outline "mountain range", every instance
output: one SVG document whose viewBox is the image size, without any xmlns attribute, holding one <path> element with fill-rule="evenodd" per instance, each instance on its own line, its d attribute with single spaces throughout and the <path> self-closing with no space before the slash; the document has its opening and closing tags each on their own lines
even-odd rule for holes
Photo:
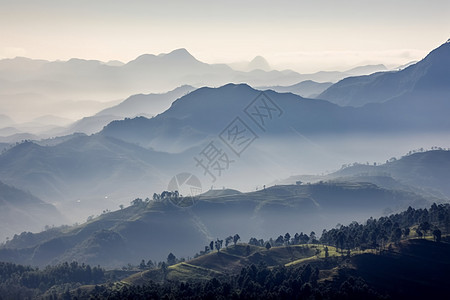
<svg viewBox="0 0 450 300">
<path fill-rule="evenodd" d="M 450 68 L 450 43 L 447 42 L 431 52 L 422 60 L 399 71 L 385 72 L 374 73 L 370 75 L 353 77 L 346 78 L 335 84 L 323 92 L 317 97 L 340 105 L 351 106 L 362 106 L 368 103 L 380 103 L 395 99 L 398 101 L 403 101 L 403 99 L 412 99 L 409 101 L 416 101 L 418 96 L 435 101 L 439 98 L 443 98 L 444 101 L 448 101 L 448 96 L 450 93 L 450 78 L 448 73 Z"/>
<path fill-rule="evenodd" d="M 72 59 L 65 61 L 56 61 L 34 60 L 22 57 L 0 60 L 0 80 L 2 87 L 0 95 L 0 110 L 5 114 L 14 119 L 26 119 L 19 122 L 25 122 L 45 114 L 50 114 L 72 119 L 79 119 L 88 115 L 92 115 L 112 105 L 108 102 L 126 98 L 131 95 L 166 92 L 183 85 L 189 85 L 197 87 L 206 86 L 220 86 L 231 82 L 236 83 L 247 83 L 254 86 L 292 85 L 305 80 L 313 80 L 321 82 L 334 82 L 351 75 L 369 74 L 375 70 L 380 70 L 381 66 L 359 68 L 344 72 L 319 72 L 312 74 L 300 74 L 291 70 L 277 71 L 268 69 L 263 58 L 257 58 L 249 64 L 251 71 L 237 71 L 224 64 L 207 64 L 196 59 L 185 49 L 178 49 L 169 53 L 156 55 L 150 54 L 144 54 L 125 64 L 112 64 L 94 60 Z M 71 106 L 70 112 L 66 109 Z"/>
<path fill-rule="evenodd" d="M 51 115 L 42 116 L 25 123 L 14 123 L 10 118 L 5 115 L 0 116 L 0 124 L 4 124 L 8 126 L 0 129 L 0 141 L 10 143 L 14 143 L 23 140 L 39 140 L 46 139 L 58 136 L 70 135 L 76 133 L 92 134 L 100 131 L 109 123 L 115 120 L 120 120 L 126 118 L 133 118 L 137 116 L 151 117 L 163 112 L 170 106 L 173 101 L 195 89 L 190 86 L 182 86 L 166 93 L 156 94 L 141 94 L 131 96 L 118 104 L 109 107 L 91 116 L 85 117 L 75 122 L 67 119 Z"/>
<path fill-rule="evenodd" d="M 84 220 L 89 216 L 116 209 L 137 197 L 145 198 L 167 189 L 170 179 L 181 172 L 189 172 L 201 179 L 203 190 L 226 186 L 245 191 L 262 190 L 268 183 L 294 174 L 323 172 L 353 161 L 382 161 L 411 149 L 410 142 L 420 141 L 424 147 L 434 146 L 448 136 L 450 124 L 447 114 L 450 108 L 446 84 L 450 69 L 444 67 L 449 58 L 448 42 L 430 53 L 425 59 L 398 72 L 378 73 L 372 76 L 388 76 L 394 81 L 415 83 L 403 85 L 404 91 L 389 100 L 356 107 L 342 106 L 325 100 L 304 98 L 291 93 L 281 93 L 271 90 L 257 90 L 246 84 L 229 84 L 216 88 L 203 87 L 192 91 L 192 87 L 184 86 L 166 94 L 137 95 L 84 121 L 88 124 L 92 121 L 102 120 L 107 123 L 112 114 L 152 114 L 148 105 L 152 101 L 158 110 L 171 105 L 167 110 L 151 118 L 142 116 L 112 121 L 98 133 L 92 135 L 76 134 L 40 141 L 28 141 L 15 145 L 3 145 L 5 150 L 0 156 L 0 180 L 10 186 L 29 191 L 47 203 L 52 203 L 72 222 Z M 389 173 L 384 179 L 379 176 L 361 178 L 385 190 L 399 189 L 404 193 L 418 194 L 423 198 L 443 199 L 449 195 L 444 182 L 433 177 L 434 172 L 445 179 L 445 169 L 437 168 L 447 164 L 434 162 L 446 159 L 446 152 L 431 151 L 429 160 L 417 161 L 407 157 L 393 164 L 397 169 L 390 169 L 389 165 L 376 167 L 377 171 Z M 170 61 L 177 61 L 179 66 L 198 68 L 198 74 L 211 67 L 192 58 L 186 51 L 180 50 L 170 55 L 154 56 L 148 55 L 119 67 L 130 72 L 135 69 L 145 73 L 145 65 L 164 66 Z M 227 157 L 225 169 L 215 169 L 212 175 L 202 168 L 199 159 L 213 143 L 219 148 L 222 161 Z M 41 69 L 46 62 L 26 62 L 21 72 L 12 73 L 12 78 Z M 347 183 L 358 184 L 360 172 L 348 173 L 337 173 L 328 179 L 344 178 Z M 52 74 L 49 70 L 64 69 L 65 62 L 43 68 Z M 71 66 L 84 66 L 85 61 L 70 61 Z M 232 135 L 245 128 L 245 138 Z M 92 66 L 110 67 L 96 62 L 89 62 L 86 66 Z M 323 94 L 342 84 L 338 83 L 328 88 Z M 412 160 L 402 168 L 401 161 Z M 377 87 L 382 94 L 383 84 Z M 349 85 L 349 94 L 355 88 Z M 219 69 L 227 66 L 214 66 Z M 390 91 L 389 83 L 385 88 Z M 422 170 L 418 176 L 416 170 Z"/>
<path fill-rule="evenodd" d="M 423 96 L 426 86 L 422 90 L 414 89 L 408 92 L 409 97 L 400 97 L 381 103 L 373 103 L 360 107 L 343 107 L 320 99 L 308 99 L 289 93 L 279 93 L 269 90 L 262 92 L 244 84 L 229 84 L 218 88 L 200 88 L 177 99 L 167 110 L 152 118 L 139 117 L 111 122 L 98 134 L 91 136 L 74 136 L 59 144 L 51 143 L 25 143 L 12 148 L 0 156 L 0 180 L 17 187 L 26 189 L 45 200 L 72 203 L 81 200 L 86 205 L 78 205 L 80 211 L 112 209 L 129 201 L 130 191 L 137 197 L 145 197 L 166 188 L 171 177 L 186 171 L 197 175 L 202 180 L 205 187 L 211 185 L 228 186 L 248 191 L 269 182 L 295 174 L 335 168 L 351 161 L 366 161 L 373 148 L 383 144 L 383 150 L 390 148 L 397 153 L 403 154 L 412 148 L 406 141 L 410 137 L 424 136 L 424 141 L 434 136 L 428 147 L 434 146 L 449 132 L 450 124 L 447 114 L 450 109 L 450 101 L 444 97 L 433 98 L 433 89 L 428 97 Z M 216 143 L 228 156 L 230 164 L 221 172 L 218 183 L 194 162 L 210 142 Z M 236 125 L 247 126 L 248 142 L 244 152 L 237 153 L 230 145 L 230 132 Z M 439 69 L 440 56 L 447 54 L 449 44 L 445 44 L 425 58 L 430 70 Z M 271 118 L 255 118 L 255 103 L 264 109 L 271 109 Z M 432 73 L 427 72 L 416 82 L 429 82 Z M 422 65 L 422 61 L 402 71 L 388 74 L 404 77 L 403 72 L 410 68 Z M 377 162 L 388 160 L 384 151 L 378 152 Z M 136 97 L 124 102 L 121 107 L 135 102 Z M 263 107 L 260 96 L 264 98 L 268 107 Z M 173 92 L 186 93 L 182 88 Z M 165 94 L 160 94 L 166 106 Z M 148 95 L 149 99 L 155 99 L 156 95 Z M 347 147 L 358 143 L 359 147 Z M 97 202 L 91 199 L 104 199 Z"/>
</svg>

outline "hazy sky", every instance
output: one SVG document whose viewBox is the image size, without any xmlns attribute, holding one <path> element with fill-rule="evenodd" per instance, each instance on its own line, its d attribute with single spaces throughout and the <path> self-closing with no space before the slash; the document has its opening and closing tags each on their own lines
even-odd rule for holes
<svg viewBox="0 0 450 300">
<path fill-rule="evenodd" d="M 257 55 L 263 55 L 274 67 L 294 69 L 303 73 L 325 69 L 343 69 L 361 64 L 380 63 L 396 65 L 419 59 L 450 38 L 450 1 L 381 0 L 375 1 L 354 0 L 306 1 L 234 1 L 178 1 L 50 0 L 13 1 L 0 0 L 0 59 L 21 56 L 54 60 L 59 59 L 66 60 L 73 57 L 104 60 L 118 59 L 126 62 L 144 53 L 165 53 L 177 48 L 186 48 L 197 58 L 208 63 L 250 60 Z"/>
</svg>

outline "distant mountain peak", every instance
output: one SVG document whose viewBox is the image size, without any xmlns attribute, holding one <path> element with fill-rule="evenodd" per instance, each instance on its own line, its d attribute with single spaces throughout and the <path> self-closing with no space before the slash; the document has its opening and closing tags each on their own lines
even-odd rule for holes
<svg viewBox="0 0 450 300">
<path fill-rule="evenodd" d="M 172 51 L 167 54 L 164 55 L 185 55 L 192 56 L 187 49 L 183 48 L 178 48 L 180 49 L 176 49 Z"/>
<path fill-rule="evenodd" d="M 197 61 L 197 59 L 184 48 L 180 48 L 172 51 L 169 53 L 161 55 L 162 56 L 166 58 L 169 58 L 179 60 L 193 60 Z"/>
<path fill-rule="evenodd" d="M 368 65 L 358 66 L 346 71 L 346 73 L 348 73 L 354 75 L 364 75 L 373 73 L 377 72 L 386 71 L 388 70 L 386 66 L 382 64 L 378 64 L 374 65 Z"/>
<path fill-rule="evenodd" d="M 134 60 L 131 61 L 127 64 L 133 64 L 137 63 L 140 64 L 145 63 L 149 63 L 165 61 L 184 62 L 199 62 L 196 58 L 189 53 L 185 48 L 181 48 L 172 51 L 168 53 L 162 53 L 157 55 L 151 54 L 144 54 L 139 56 Z"/>
<path fill-rule="evenodd" d="M 258 69 L 261 70 L 266 71 L 270 71 L 271 69 L 270 65 L 269 64 L 265 58 L 261 56 L 257 56 L 249 63 L 248 68 L 249 71 Z"/>
<path fill-rule="evenodd" d="M 151 61 L 155 59 L 156 57 L 155 55 L 151 54 L 143 54 L 139 56 L 135 59 L 129 62 L 128 64 L 131 64 L 136 62 Z"/>
</svg>

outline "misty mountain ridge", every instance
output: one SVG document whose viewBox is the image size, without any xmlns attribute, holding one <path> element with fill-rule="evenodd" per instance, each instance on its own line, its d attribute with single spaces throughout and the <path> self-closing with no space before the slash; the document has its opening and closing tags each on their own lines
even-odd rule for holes
<svg viewBox="0 0 450 300">
<path fill-rule="evenodd" d="M 229 66 L 233 69 L 237 71 L 249 72 L 250 71 L 256 70 L 271 71 L 272 69 L 270 65 L 267 60 L 263 57 L 259 55 L 254 57 L 251 61 L 247 61 L 228 63 Z"/>
<path fill-rule="evenodd" d="M 409 205 L 425 206 L 430 204 L 423 198 L 415 194 L 397 191 L 385 190 L 371 184 L 338 183 L 319 183 L 319 184 L 299 186 L 276 186 L 252 193 L 223 195 L 199 198 L 195 205 L 188 210 L 177 208 L 168 201 L 147 201 L 137 200 L 129 207 L 102 215 L 84 224 L 61 230 L 55 230 L 34 234 L 23 233 L 0 249 L 0 259 L 25 264 L 42 265 L 74 260 L 87 263 L 115 267 L 130 261 L 137 261 L 151 253 L 155 259 L 164 259 L 169 251 L 178 256 L 186 256 L 193 253 L 216 236 L 225 236 L 237 231 L 245 241 L 252 236 L 274 236 L 280 232 L 300 229 L 306 232 L 332 226 L 339 222 L 351 222 L 356 214 L 364 218 L 382 214 L 385 209 L 397 210 L 405 208 Z M 289 220 L 289 229 L 284 223 Z M 165 243 L 155 243 L 156 239 Z M 177 235 L 177 239 L 169 238 Z"/>
<path fill-rule="evenodd" d="M 194 57 L 185 49 L 178 49 L 169 53 L 160 55 L 144 54 L 125 64 L 108 64 L 97 60 L 71 59 L 67 61 L 50 61 L 21 58 L 0 60 L 0 82 L 2 82 L 2 91 L 0 97 L 0 109 L 9 116 L 13 118 L 17 117 L 31 119 L 38 117 L 44 113 L 38 114 L 40 106 L 24 111 L 22 108 L 20 116 L 17 109 L 24 102 L 26 107 L 40 99 L 40 105 L 46 108 L 45 114 L 52 114 L 64 117 L 68 117 L 64 107 L 55 103 L 86 101 L 82 105 L 73 110 L 72 114 L 81 111 L 72 119 L 78 119 L 97 112 L 106 106 L 101 107 L 101 102 L 110 101 L 114 99 L 125 99 L 131 95 L 166 92 L 182 85 L 201 86 L 220 86 L 231 82 L 238 83 L 247 83 L 253 86 L 291 85 L 306 80 L 312 80 L 320 82 L 335 82 L 352 74 L 344 72 L 319 72 L 312 74 L 302 74 L 289 70 L 279 71 L 267 69 L 268 64 L 263 58 L 257 57 L 250 64 L 252 70 L 246 72 L 234 70 L 225 64 L 209 64 L 201 62 Z M 362 74 L 367 74 L 361 68 Z"/>
<path fill-rule="evenodd" d="M 381 64 L 376 64 L 378 65 L 370 65 L 358 66 L 353 68 L 346 71 L 344 72 L 352 75 L 358 75 L 363 73 L 370 74 L 379 72 L 388 71 L 388 69 L 385 65 Z"/>
<path fill-rule="evenodd" d="M 257 87 L 257 89 L 262 90 L 272 90 L 281 93 L 291 92 L 305 98 L 314 98 L 331 86 L 333 83 L 329 82 L 325 82 L 321 83 L 310 80 L 306 80 L 308 81 L 303 81 L 293 85 L 287 86 L 277 86 Z"/>
<path fill-rule="evenodd" d="M 446 98 L 450 93 L 450 43 L 446 43 L 432 51 L 422 60 L 399 71 L 393 71 L 357 77 L 350 77 L 344 79 L 330 87 L 317 97 L 344 106 L 362 106 L 368 103 L 381 103 L 393 99 L 403 99 L 419 97 L 424 97 L 432 99 L 441 98 Z"/>
<path fill-rule="evenodd" d="M 92 116 L 86 117 L 74 122 L 66 118 L 50 115 L 46 115 L 36 118 L 31 122 L 15 124 L 6 115 L 4 119 L 0 118 L 0 122 L 4 121 L 5 124 L 13 124 L 15 127 L 8 127 L 0 128 L 0 141 L 4 141 L 10 143 L 14 143 L 26 139 L 37 140 L 50 138 L 56 136 L 61 136 L 70 135 L 74 133 L 80 133 L 91 134 L 99 132 L 105 126 L 112 121 L 127 118 L 133 118 L 137 116 L 144 116 L 148 118 L 158 114 L 168 109 L 173 101 L 195 89 L 190 86 L 181 86 L 170 92 L 160 94 L 136 95 L 131 96 L 118 104 L 105 109 Z"/>
<path fill-rule="evenodd" d="M 187 85 L 183 85 L 169 92 L 160 94 L 140 94 L 131 96 L 115 106 L 103 110 L 97 113 L 96 116 L 105 115 L 110 115 L 132 118 L 141 114 L 154 115 L 160 114 L 169 108 L 173 101 L 186 94 L 194 90 L 195 88 Z"/>
<path fill-rule="evenodd" d="M 405 97 L 359 107 L 343 107 L 320 99 L 308 99 L 289 93 L 256 90 L 245 84 L 228 84 L 219 88 L 201 88 L 180 97 L 164 112 L 150 119 L 143 117 L 110 122 L 100 133 L 90 136 L 78 135 L 53 143 L 24 143 L 11 148 L 0 156 L 0 179 L 7 184 L 28 190 L 43 199 L 57 203 L 61 210 L 84 218 L 91 212 L 117 208 L 119 204 L 126 204 L 133 195 L 137 197 L 165 189 L 170 178 L 180 172 L 190 171 L 203 179 L 205 187 L 212 185 L 200 168 L 196 168 L 194 158 L 213 140 L 236 162 L 217 184 L 247 191 L 264 184 L 302 171 L 334 169 L 350 160 L 364 161 L 375 153 L 372 149 L 383 145 L 382 154 L 385 160 L 385 150 L 400 151 L 409 145 L 390 141 L 390 137 L 421 134 L 425 136 L 444 134 L 450 129 L 450 122 L 447 115 L 450 103 L 444 98 L 429 100 L 421 94 L 426 92 L 430 85 L 423 85 L 423 89 L 413 97 Z M 235 156 L 219 136 L 238 117 L 257 137 L 241 156 Z M 246 111 L 261 94 L 277 113 L 262 126 Z M 428 70 L 439 69 L 440 60 L 427 59 Z M 352 134 L 356 136 L 352 143 L 345 139 Z M 349 148 L 356 141 L 360 144 Z M 71 61 L 76 65 L 80 61 Z M 184 60 L 185 54 L 180 55 Z"/>
<path fill-rule="evenodd" d="M 306 182 L 315 182 L 323 180 L 327 180 L 367 182 L 371 182 L 385 188 L 394 188 L 411 191 L 430 197 L 430 196 L 437 197 L 441 199 L 450 199 L 450 190 L 447 183 L 447 179 L 450 174 L 450 150 L 432 150 L 428 151 L 409 154 L 399 159 L 393 158 L 381 165 L 355 164 L 351 166 L 345 166 L 341 170 L 322 176 L 300 175 L 278 182 L 284 184 L 294 183 L 299 180 Z"/>
<path fill-rule="evenodd" d="M 0 128 L 1 128 L 13 125 L 14 123 L 14 122 L 11 118 L 6 115 L 2 114 L 0 114 Z"/>
<path fill-rule="evenodd" d="M 250 126 L 256 135 L 261 137 L 247 149 L 244 158 L 237 163 L 222 184 L 246 190 L 253 185 L 269 182 L 301 170 L 336 167 L 351 160 L 364 160 L 365 153 L 358 149 L 335 152 L 338 147 L 347 147 L 346 136 L 353 134 L 358 134 L 375 144 L 395 145 L 388 140 L 390 135 L 447 133 L 450 125 L 447 115 L 449 101 L 426 102 L 420 99 L 413 106 L 408 98 L 360 108 L 342 107 L 323 100 L 307 99 L 288 93 L 282 94 L 266 90 L 265 95 L 282 110 L 280 116 L 268 121 L 265 132 L 243 111 L 262 93 L 246 85 L 229 84 L 219 88 L 204 88 L 198 89 L 174 101 L 168 110 L 150 119 L 143 117 L 110 122 L 97 136 L 75 138 L 53 147 L 42 146 L 38 148 L 33 146 L 13 148 L 0 157 L 1 179 L 10 184 L 28 189 L 40 197 L 52 199 L 60 198 L 75 201 L 77 196 L 86 200 L 112 194 L 117 197 L 115 202 L 101 201 L 96 206 L 97 211 L 102 204 L 113 208 L 129 196 L 126 192 L 132 185 L 138 195 L 152 188 L 161 189 L 177 171 L 191 170 L 201 173 L 192 160 L 211 140 L 218 139 L 218 135 L 237 117 Z M 79 183 L 73 185 L 71 173 L 80 175 Z M 79 162 L 86 162 L 74 173 L 71 167 Z M 85 147 L 87 141 L 103 145 L 93 148 Z M 373 138 L 373 134 L 387 134 L 388 138 Z M 405 152 L 411 148 L 406 144 L 396 145 L 400 150 L 406 147 Z M 27 174 L 34 171 L 35 165 L 39 162 L 37 173 L 32 176 Z M 95 188 L 91 183 L 101 179 L 102 184 Z M 121 182 L 121 178 L 130 178 L 130 183 Z M 239 180 L 239 176 L 246 176 L 246 181 Z M 323 138 L 333 134 L 333 140 Z M 72 163 L 58 163 L 59 159 Z M 152 160 L 161 155 L 164 159 Z M 371 146 L 367 144 L 365 149 L 370 150 Z M 123 159 L 124 150 L 128 159 Z M 298 155 L 298 149 L 302 150 L 302 155 Z M 150 165 L 147 171 L 141 169 Z M 102 162 L 105 167 L 97 165 Z"/>
<path fill-rule="evenodd" d="M 4 240 L 7 237 L 12 238 L 14 234 L 26 231 L 31 231 L 35 232 L 43 230 L 45 226 L 60 225 L 67 221 L 54 206 L 45 202 L 29 193 L 8 185 L 7 185 L 0 181 L 0 225 L 2 229 L 0 232 L 0 240 Z"/>
<path fill-rule="evenodd" d="M 442 98 L 432 102 L 427 101 L 422 95 L 416 94 L 417 98 L 403 98 L 385 102 L 381 104 L 357 108 L 341 107 L 326 101 L 306 99 L 292 94 L 282 94 L 271 91 L 265 91 L 266 95 L 284 111 L 280 122 L 273 122 L 273 129 L 269 134 L 273 135 L 286 133 L 293 130 L 309 137 L 320 134 L 383 133 L 409 133 L 442 132 L 450 128 L 450 123 L 446 113 L 450 108 L 450 102 Z M 260 92 L 244 84 L 239 85 L 229 84 L 219 88 L 200 88 L 174 102 L 168 110 L 152 119 L 138 118 L 129 120 L 112 122 L 105 127 L 102 134 L 163 151 L 171 151 L 171 144 L 179 144 L 182 139 L 186 149 L 196 144 L 202 139 L 206 139 L 208 135 L 218 133 L 235 117 L 243 113 L 243 111 Z"/>
<path fill-rule="evenodd" d="M 164 162 L 168 159 L 169 155 L 145 149 L 112 138 L 97 136 L 74 135 L 69 138 L 52 144 L 50 140 L 48 145 L 41 145 L 31 142 L 26 142 L 12 148 L 0 155 L 0 178 L 7 183 L 15 186 L 24 187 L 40 197 L 62 205 L 62 211 L 80 212 L 71 216 L 82 215 L 86 216 L 95 211 L 101 211 L 111 206 L 118 207 L 122 198 L 129 198 L 131 188 L 137 192 L 136 197 L 141 195 L 142 191 L 149 191 L 148 184 L 160 186 L 161 174 L 165 172 L 163 168 Z M 177 159 L 171 158 L 176 163 Z"/>
</svg>

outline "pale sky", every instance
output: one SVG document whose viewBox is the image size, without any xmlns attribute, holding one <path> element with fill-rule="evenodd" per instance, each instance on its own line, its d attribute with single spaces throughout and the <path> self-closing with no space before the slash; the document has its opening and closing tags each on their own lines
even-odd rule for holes
<svg viewBox="0 0 450 300">
<path fill-rule="evenodd" d="M 0 58 L 11 58 L 19 56 L 52 60 L 67 60 L 74 57 L 88 59 L 129 61 L 144 53 L 166 53 L 178 48 L 185 48 L 199 60 L 209 63 L 226 63 L 249 60 L 258 55 L 264 56 L 272 66 L 278 69 L 290 68 L 303 73 L 324 70 L 343 70 L 357 65 L 381 63 L 392 65 L 398 65 L 423 58 L 427 53 L 450 38 L 450 1 L 381 0 L 375 1 L 356 0 L 260 1 L 232 1 L 177 1 L 53 0 L 10 1 L 0 0 Z"/>
</svg>

